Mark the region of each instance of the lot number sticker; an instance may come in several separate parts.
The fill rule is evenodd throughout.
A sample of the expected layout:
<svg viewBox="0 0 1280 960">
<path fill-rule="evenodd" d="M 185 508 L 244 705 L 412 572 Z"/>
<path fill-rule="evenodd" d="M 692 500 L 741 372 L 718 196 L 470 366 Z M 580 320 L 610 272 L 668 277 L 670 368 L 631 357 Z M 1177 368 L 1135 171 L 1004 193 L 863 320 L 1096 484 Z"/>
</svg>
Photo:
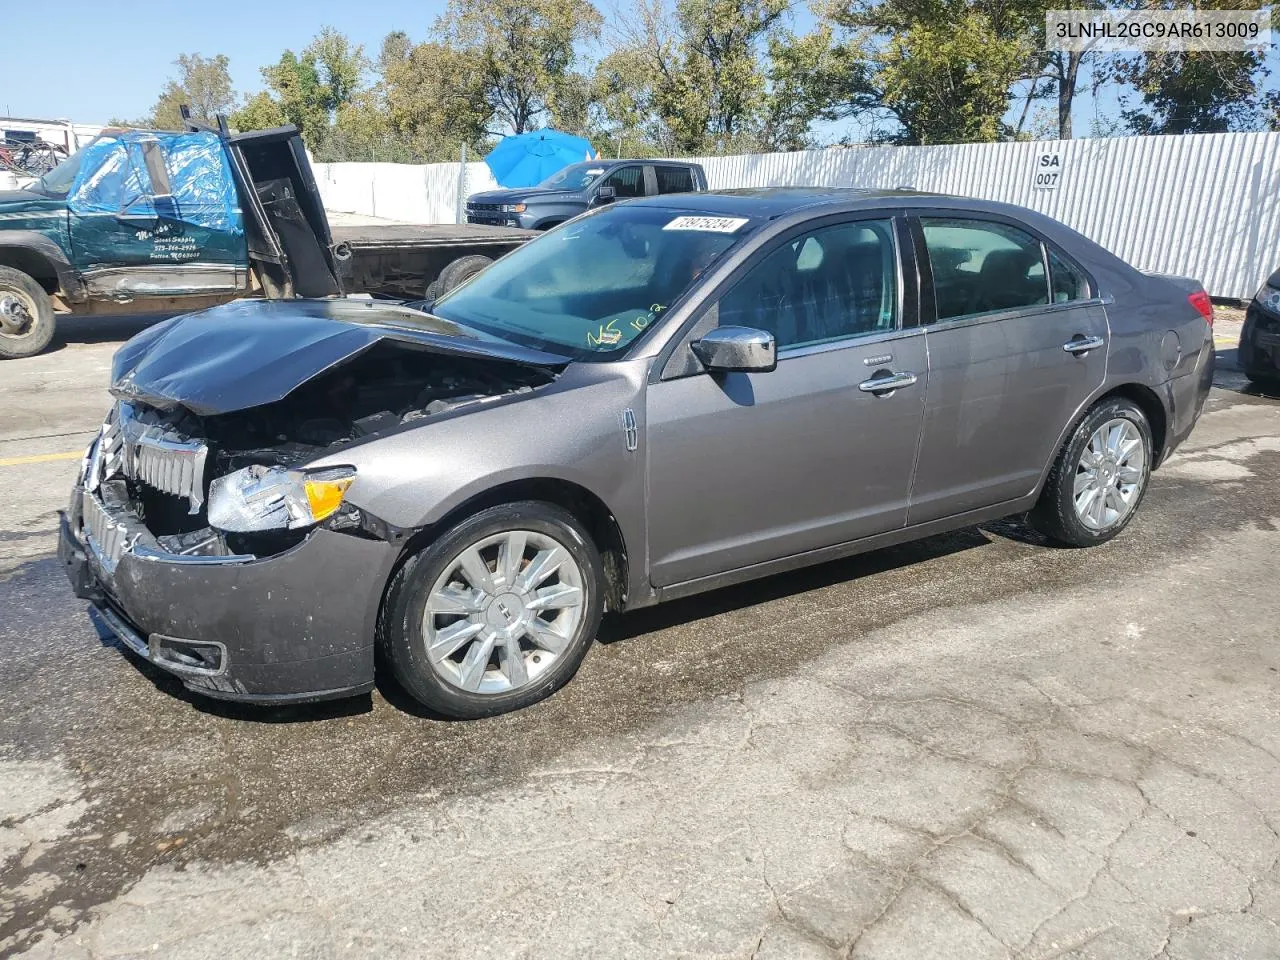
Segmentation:
<svg viewBox="0 0 1280 960">
<path fill-rule="evenodd" d="M 715 217 L 711 216 L 680 216 L 667 223 L 662 229 L 667 230 L 687 230 L 732 234 L 748 222 L 748 218 Z"/>
<path fill-rule="evenodd" d="M 1061 155 L 1055 152 L 1051 153 L 1046 153 L 1037 154 L 1035 165 L 1034 184 L 1035 189 L 1052 190 L 1058 189 L 1061 181 L 1063 166 Z"/>
</svg>

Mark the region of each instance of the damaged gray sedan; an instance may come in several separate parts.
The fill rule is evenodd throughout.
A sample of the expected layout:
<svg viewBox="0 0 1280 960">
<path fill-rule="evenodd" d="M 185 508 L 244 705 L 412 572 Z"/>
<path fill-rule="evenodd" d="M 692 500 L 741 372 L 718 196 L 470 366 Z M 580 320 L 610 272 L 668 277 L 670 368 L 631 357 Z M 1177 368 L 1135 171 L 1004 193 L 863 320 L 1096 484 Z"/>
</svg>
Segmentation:
<svg viewBox="0 0 1280 960">
<path fill-rule="evenodd" d="M 1053 541 L 1081 547 L 1111 539 L 1131 521 L 1153 471 L 1193 429 L 1213 377 L 1212 306 L 1196 281 L 1144 275 L 1062 225 L 1026 210 L 990 202 L 908 193 L 772 190 L 662 196 L 612 206 L 577 219 L 516 250 L 435 303 L 407 304 L 329 300 L 237 303 L 159 323 L 123 346 L 114 361 L 111 411 L 87 455 L 62 526 L 59 556 L 94 617 L 138 654 L 207 696 L 255 702 L 307 701 L 363 693 L 374 685 L 375 649 L 408 693 L 443 715 L 479 718 L 544 699 L 575 674 L 604 614 L 1022 512 Z"/>
</svg>

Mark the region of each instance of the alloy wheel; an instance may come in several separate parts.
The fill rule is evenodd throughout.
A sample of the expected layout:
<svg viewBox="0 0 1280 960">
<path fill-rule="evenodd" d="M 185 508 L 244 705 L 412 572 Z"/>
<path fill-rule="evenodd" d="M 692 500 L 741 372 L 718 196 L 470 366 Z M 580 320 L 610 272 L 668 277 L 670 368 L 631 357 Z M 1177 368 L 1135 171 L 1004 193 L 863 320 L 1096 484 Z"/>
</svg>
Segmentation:
<svg viewBox="0 0 1280 960">
<path fill-rule="evenodd" d="M 1075 512 L 1079 520 L 1089 529 L 1095 531 L 1105 530 L 1124 520 L 1136 505 L 1146 481 L 1148 471 L 1145 444 L 1138 426 L 1126 418 L 1113 418 L 1097 428 L 1082 451 L 1075 477 L 1073 491 Z"/>
<path fill-rule="evenodd" d="M 571 643 L 585 616 L 584 575 L 568 549 L 552 536 L 529 530 L 513 530 L 486 537 L 464 548 L 450 560 L 431 588 L 423 615 L 423 633 L 428 661 L 433 671 L 449 684 L 468 693 L 499 694 L 522 688 L 544 674 Z"/>
</svg>

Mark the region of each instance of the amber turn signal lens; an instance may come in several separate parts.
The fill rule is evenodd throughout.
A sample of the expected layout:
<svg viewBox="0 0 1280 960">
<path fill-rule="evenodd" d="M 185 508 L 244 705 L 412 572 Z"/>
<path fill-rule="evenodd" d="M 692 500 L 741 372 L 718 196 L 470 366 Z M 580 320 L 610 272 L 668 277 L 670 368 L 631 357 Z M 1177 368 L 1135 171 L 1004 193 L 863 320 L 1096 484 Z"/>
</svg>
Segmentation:
<svg viewBox="0 0 1280 960">
<path fill-rule="evenodd" d="M 320 521 L 334 513 L 341 506 L 346 492 L 355 478 L 348 477 L 339 479 L 327 480 L 306 479 L 305 490 L 313 521 Z"/>
</svg>

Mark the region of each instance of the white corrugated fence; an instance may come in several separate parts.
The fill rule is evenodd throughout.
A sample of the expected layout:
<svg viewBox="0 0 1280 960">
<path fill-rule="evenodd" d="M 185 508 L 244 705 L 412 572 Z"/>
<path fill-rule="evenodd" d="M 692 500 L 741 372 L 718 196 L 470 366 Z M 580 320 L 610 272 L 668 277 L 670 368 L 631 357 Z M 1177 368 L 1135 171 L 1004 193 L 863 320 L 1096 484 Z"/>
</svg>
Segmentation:
<svg viewBox="0 0 1280 960">
<path fill-rule="evenodd" d="M 712 188 L 795 185 L 914 189 L 979 197 L 1026 206 L 1065 222 L 1143 270 L 1197 276 L 1214 297 L 1247 298 L 1280 263 L 1280 133 L 1217 134 L 981 144 L 927 147 L 857 147 L 770 154 L 700 157 Z M 328 208 L 423 223 L 455 222 L 461 197 L 496 185 L 483 163 L 414 166 L 410 164 L 317 164 L 317 179 Z M 1045 155 L 1057 157 L 1058 182 L 1054 189 L 1037 188 L 1035 179 Z"/>
</svg>

